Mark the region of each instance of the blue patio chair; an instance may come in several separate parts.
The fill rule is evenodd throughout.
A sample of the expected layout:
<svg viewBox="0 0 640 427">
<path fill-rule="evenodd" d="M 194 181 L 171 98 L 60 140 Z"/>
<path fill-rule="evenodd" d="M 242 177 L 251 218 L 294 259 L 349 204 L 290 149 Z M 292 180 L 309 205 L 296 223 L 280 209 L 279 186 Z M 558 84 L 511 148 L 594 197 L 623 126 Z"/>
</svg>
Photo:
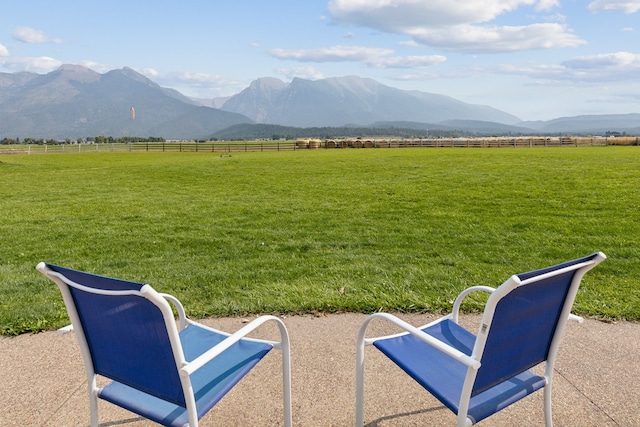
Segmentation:
<svg viewBox="0 0 640 427">
<path fill-rule="evenodd" d="M 200 419 L 245 375 L 273 348 L 282 350 L 284 417 L 284 425 L 290 427 L 292 423 L 291 409 L 290 352 L 288 333 L 282 321 L 274 316 L 261 316 L 230 335 L 187 319 L 183 307 L 177 299 L 169 295 L 156 292 L 150 285 L 99 276 L 40 262 L 36 269 L 59 286 L 82 352 L 89 389 L 91 426 L 98 427 L 98 397 L 158 423 L 169 426 L 197 426 Z M 247 334 L 268 321 L 274 321 L 280 333 L 280 342 L 247 338 Z M 98 388 L 96 380 L 98 375 L 112 380 L 108 385 Z M 174 305 L 178 314 L 177 322 L 167 300 Z"/>
<path fill-rule="evenodd" d="M 357 338 L 356 385 L 356 426 L 361 427 L 364 421 L 364 351 L 366 345 L 373 345 L 457 415 L 457 427 L 471 426 L 538 390 L 544 387 L 544 410 L 546 427 L 552 426 L 551 393 L 554 363 L 565 325 L 568 319 L 582 320 L 570 312 L 583 275 L 606 258 L 601 252 L 589 256 L 547 268 L 513 276 L 496 289 L 485 286 L 477 286 L 466 289 L 458 296 L 453 305 L 452 313 L 422 327 L 415 327 L 390 314 L 377 312 L 368 317 L 360 327 Z M 461 301 L 473 291 L 485 291 L 491 294 L 486 303 L 477 336 L 458 325 L 458 315 Z M 373 319 L 383 319 L 399 327 L 403 332 L 382 337 L 366 338 L 367 327 Z M 546 361 L 544 375 L 536 375 L 530 369 Z"/>
</svg>

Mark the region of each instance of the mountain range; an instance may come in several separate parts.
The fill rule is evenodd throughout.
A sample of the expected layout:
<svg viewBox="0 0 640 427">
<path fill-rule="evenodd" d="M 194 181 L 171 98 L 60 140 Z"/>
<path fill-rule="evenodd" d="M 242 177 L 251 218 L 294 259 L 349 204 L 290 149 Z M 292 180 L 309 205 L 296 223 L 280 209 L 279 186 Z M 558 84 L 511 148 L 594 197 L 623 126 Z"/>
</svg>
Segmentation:
<svg viewBox="0 0 640 427">
<path fill-rule="evenodd" d="M 445 120 L 462 119 L 512 124 L 522 121 L 515 116 L 487 106 L 468 104 L 447 96 L 415 91 L 406 91 L 383 85 L 374 80 L 352 76 L 339 78 L 331 78 L 313 81 L 297 78 L 288 83 L 272 78 L 264 78 L 254 81 L 248 88 L 226 101 L 221 108 L 226 111 L 243 114 L 258 123 L 274 124 L 299 127 L 344 126 L 363 126 L 382 121 L 404 121 L 428 123 L 438 123 Z"/>
<path fill-rule="evenodd" d="M 197 105 L 193 101 L 176 91 L 163 88 L 142 75 L 129 68 L 113 70 L 102 75 L 82 66 L 64 65 L 57 70 L 44 75 L 29 73 L 0 74 L 0 137 L 73 138 L 103 135 L 116 137 L 127 136 L 162 136 L 168 139 L 190 139 L 213 133 L 226 127 L 242 123 L 251 123 L 250 119 L 242 115 Z"/>
<path fill-rule="evenodd" d="M 101 74 L 79 65 L 63 65 L 58 70 L 45 74 L 24 72 L 0 74 L 0 138 L 82 138 L 101 135 L 117 137 L 128 136 L 157 136 L 169 139 L 198 139 L 216 137 L 232 127 L 241 138 L 243 133 L 254 136 L 259 128 L 273 132 L 274 127 L 303 128 L 322 127 L 341 128 L 399 128 L 421 130 L 442 129 L 484 134 L 581 133 L 601 133 L 609 131 L 640 133 L 640 114 L 582 116 L 545 121 L 525 122 L 513 115 L 485 105 L 469 104 L 444 95 L 396 89 L 372 80 L 354 76 L 316 80 L 294 79 L 289 83 L 273 78 L 259 78 L 241 92 L 228 98 L 203 100 L 191 99 L 174 90 L 162 87 L 130 68 L 117 69 Z"/>
</svg>

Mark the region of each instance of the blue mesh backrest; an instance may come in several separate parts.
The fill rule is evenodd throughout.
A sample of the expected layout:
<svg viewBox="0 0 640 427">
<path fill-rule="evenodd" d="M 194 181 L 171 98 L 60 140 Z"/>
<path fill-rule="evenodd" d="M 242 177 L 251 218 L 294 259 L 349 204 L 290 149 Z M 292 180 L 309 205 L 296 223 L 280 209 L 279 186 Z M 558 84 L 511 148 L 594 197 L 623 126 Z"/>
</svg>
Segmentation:
<svg viewBox="0 0 640 427">
<path fill-rule="evenodd" d="M 550 347 L 564 304 L 574 276 L 579 269 L 579 265 L 592 260 L 599 256 L 598 252 L 588 256 L 546 268 L 525 273 L 519 274 L 518 278 L 523 281 L 573 266 L 577 268 L 555 276 L 518 287 L 502 298 L 496 306 L 493 319 L 472 393 L 477 394 L 548 359 Z"/>
<path fill-rule="evenodd" d="M 472 394 L 476 394 L 485 390 L 546 360 L 551 343 L 568 290 L 575 271 L 570 272 L 517 288 L 500 300 L 496 308 Z"/>
<path fill-rule="evenodd" d="M 71 291 L 93 360 L 94 369 L 96 373 L 185 407 L 185 401 L 168 334 L 161 311 L 152 302 L 141 296 L 131 295 L 123 296 L 101 295 L 70 287 Z M 50 268 L 64 275 L 72 281 L 88 287 L 111 290 L 139 290 L 144 284 L 108 278 L 49 265 Z"/>
</svg>

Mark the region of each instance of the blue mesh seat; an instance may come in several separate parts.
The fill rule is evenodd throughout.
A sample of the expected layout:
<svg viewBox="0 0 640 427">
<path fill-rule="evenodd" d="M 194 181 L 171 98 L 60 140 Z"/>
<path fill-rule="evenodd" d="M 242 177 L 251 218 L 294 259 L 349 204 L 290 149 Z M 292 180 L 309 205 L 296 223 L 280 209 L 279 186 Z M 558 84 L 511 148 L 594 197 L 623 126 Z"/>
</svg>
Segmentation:
<svg viewBox="0 0 640 427">
<path fill-rule="evenodd" d="M 274 316 L 261 316 L 231 335 L 187 319 L 182 305 L 172 296 L 156 292 L 150 285 L 99 276 L 40 262 L 36 268 L 59 286 L 82 352 L 89 386 L 91 425 L 98 426 L 98 413 L 97 398 L 110 402 L 160 424 L 170 426 L 197 426 L 199 420 L 273 348 L 282 350 L 283 374 L 284 425 L 291 426 L 290 355 L 288 333 L 282 321 Z M 247 334 L 268 321 L 275 322 L 280 333 L 281 340 L 277 342 L 245 338 Z M 97 388 L 96 375 L 112 380 L 105 387 Z M 178 313 L 177 323 L 168 300 L 174 305 Z"/>
<path fill-rule="evenodd" d="M 458 427 L 473 425 L 538 390 L 544 388 L 545 402 L 544 409 L 546 426 L 552 426 L 551 393 L 554 362 L 565 325 L 570 318 L 581 320 L 570 313 L 578 288 L 584 274 L 606 258 L 601 252 L 589 256 L 539 270 L 512 276 L 496 289 L 484 286 L 471 287 L 460 294 L 454 303 L 452 313 L 422 327 L 415 327 L 388 313 L 375 313 L 365 320 L 359 330 L 357 340 L 356 393 L 356 426 L 362 426 L 364 422 L 364 350 L 366 345 L 373 345 L 440 401 L 457 416 Z M 477 334 L 473 334 L 458 324 L 460 304 L 466 296 L 475 291 L 490 292 Z M 384 337 L 366 338 L 367 326 L 375 319 L 385 319 L 400 328 L 400 333 Z M 545 362 L 545 371 L 543 375 L 534 374 L 530 369 Z"/>
</svg>

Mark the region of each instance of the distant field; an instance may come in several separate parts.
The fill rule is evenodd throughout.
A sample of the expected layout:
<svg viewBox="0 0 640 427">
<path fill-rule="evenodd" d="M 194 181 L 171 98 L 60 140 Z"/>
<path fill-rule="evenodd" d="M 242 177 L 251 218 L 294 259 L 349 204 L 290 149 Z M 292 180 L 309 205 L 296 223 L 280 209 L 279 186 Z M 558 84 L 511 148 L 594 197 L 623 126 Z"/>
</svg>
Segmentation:
<svg viewBox="0 0 640 427">
<path fill-rule="evenodd" d="M 181 299 L 192 317 L 252 313 L 291 313 L 321 311 L 441 311 L 449 309 L 456 294 L 465 287 L 482 284 L 496 286 L 511 275 L 602 250 L 610 258 L 586 276 L 574 310 L 582 315 L 640 320 L 640 147 L 608 147 L 453 149 L 317 150 L 220 154 L 214 153 L 69 153 L 42 155 L 0 155 L 0 333 L 7 335 L 58 327 L 68 322 L 58 289 L 33 270 L 40 260 L 101 274 L 146 282 Z M 477 310 L 483 302 L 471 300 L 465 310 Z"/>
</svg>

